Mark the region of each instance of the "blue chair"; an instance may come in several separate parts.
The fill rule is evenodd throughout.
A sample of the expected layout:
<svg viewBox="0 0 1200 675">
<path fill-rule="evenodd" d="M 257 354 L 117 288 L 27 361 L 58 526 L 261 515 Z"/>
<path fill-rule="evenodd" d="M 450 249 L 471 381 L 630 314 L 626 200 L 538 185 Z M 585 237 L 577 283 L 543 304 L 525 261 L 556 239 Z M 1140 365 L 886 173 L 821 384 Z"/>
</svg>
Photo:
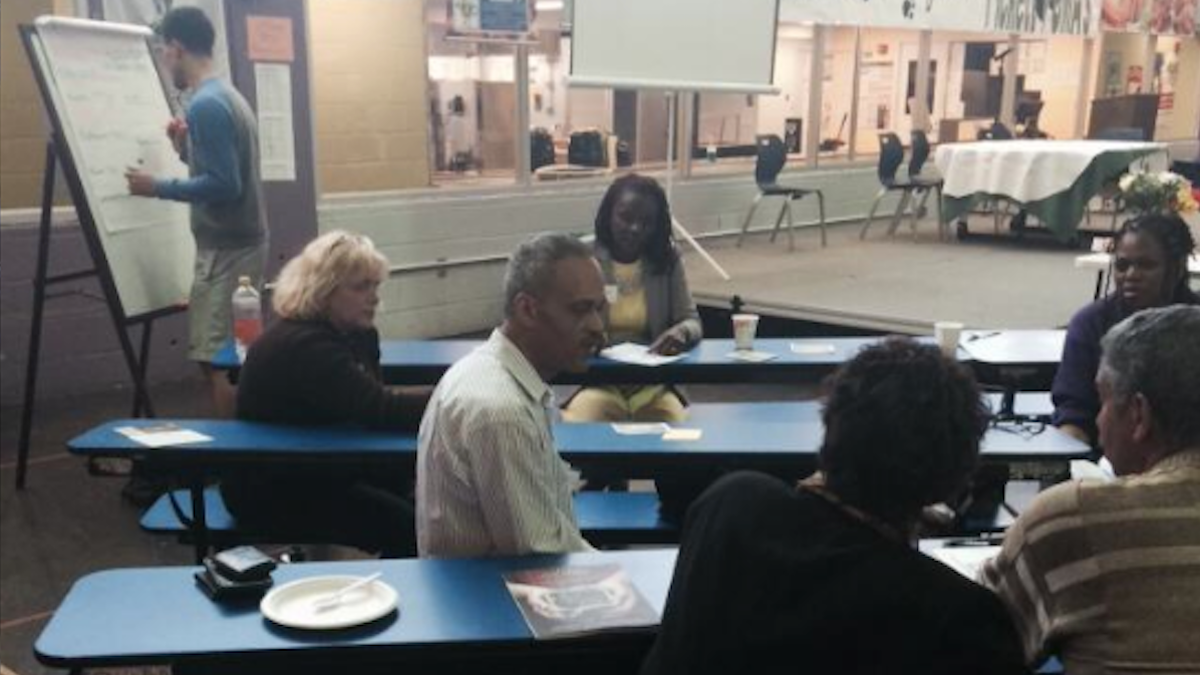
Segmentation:
<svg viewBox="0 0 1200 675">
<path fill-rule="evenodd" d="M 904 147 L 897 134 L 889 132 L 879 135 L 880 149 L 877 173 L 881 187 L 874 200 L 860 232 L 860 239 L 865 239 L 881 200 L 890 192 L 900 192 L 901 196 L 893 215 L 888 234 L 894 235 L 899 226 L 905 210 L 915 196 L 922 196 L 921 204 L 912 205 L 911 228 L 915 240 L 917 233 L 917 220 L 929 192 L 936 190 L 940 193 L 941 179 L 922 178 L 920 174 L 929 155 L 929 143 L 923 132 L 918 132 L 924 140 L 922 147 L 914 146 L 913 158 L 908 167 L 908 177 L 901 177 L 897 175 L 904 162 Z M 941 223 L 939 198 L 939 237 L 944 236 L 944 227 Z"/>
<path fill-rule="evenodd" d="M 939 238 L 945 240 L 947 227 L 942 218 L 942 192 L 944 185 L 944 179 L 936 172 L 927 176 L 923 172 L 931 151 L 931 147 L 926 132 L 920 129 L 913 129 L 911 133 L 911 140 L 912 156 L 908 167 L 909 181 L 917 186 L 916 191 L 923 194 L 914 216 L 924 213 L 926 201 L 931 193 L 936 193 L 935 207 L 937 211 Z"/>
<path fill-rule="evenodd" d="M 758 135 L 756 139 L 757 150 L 755 176 L 758 192 L 742 225 L 737 243 L 739 248 L 747 232 L 753 216 L 762 198 L 776 196 L 784 198 L 769 241 L 774 242 L 785 215 L 788 221 L 789 250 L 794 250 L 792 202 L 810 195 L 817 195 L 822 248 L 827 245 L 827 238 L 824 197 L 821 190 L 780 185 L 776 182 L 778 175 L 786 163 L 787 155 L 782 139 L 776 135 Z"/>
</svg>

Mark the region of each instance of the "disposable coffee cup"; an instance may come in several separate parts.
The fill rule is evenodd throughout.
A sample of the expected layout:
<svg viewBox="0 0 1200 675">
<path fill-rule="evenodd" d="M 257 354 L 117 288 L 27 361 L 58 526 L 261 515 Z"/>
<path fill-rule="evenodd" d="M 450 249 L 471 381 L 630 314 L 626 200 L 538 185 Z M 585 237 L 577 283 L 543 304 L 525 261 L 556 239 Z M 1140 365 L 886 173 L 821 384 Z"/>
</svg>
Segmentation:
<svg viewBox="0 0 1200 675">
<path fill-rule="evenodd" d="M 948 357 L 953 358 L 956 356 L 961 334 L 964 328 L 963 324 L 959 322 L 938 321 L 934 324 L 935 339 L 942 353 Z"/>
<path fill-rule="evenodd" d="M 747 314 L 734 314 L 732 317 L 735 345 L 736 350 L 752 350 L 759 320 L 759 316 L 755 314 Z"/>
</svg>

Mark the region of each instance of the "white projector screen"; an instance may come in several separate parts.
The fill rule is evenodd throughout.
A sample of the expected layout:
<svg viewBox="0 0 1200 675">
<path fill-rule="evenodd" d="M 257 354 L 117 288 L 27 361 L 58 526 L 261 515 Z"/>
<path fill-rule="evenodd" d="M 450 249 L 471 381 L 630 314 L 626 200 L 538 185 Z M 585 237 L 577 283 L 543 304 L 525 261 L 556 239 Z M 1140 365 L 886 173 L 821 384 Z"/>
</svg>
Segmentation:
<svg viewBox="0 0 1200 675">
<path fill-rule="evenodd" d="M 573 0 L 570 85 L 638 89 L 658 89 L 682 91 L 718 91 L 744 93 L 778 93 L 773 84 L 773 72 L 778 0 Z"/>
</svg>

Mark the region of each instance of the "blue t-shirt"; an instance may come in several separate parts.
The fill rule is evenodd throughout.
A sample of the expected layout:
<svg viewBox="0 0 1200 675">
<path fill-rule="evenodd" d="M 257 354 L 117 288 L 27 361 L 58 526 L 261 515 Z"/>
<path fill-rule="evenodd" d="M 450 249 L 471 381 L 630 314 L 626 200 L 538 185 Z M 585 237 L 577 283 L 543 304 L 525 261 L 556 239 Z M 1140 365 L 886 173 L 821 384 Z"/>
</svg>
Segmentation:
<svg viewBox="0 0 1200 675">
<path fill-rule="evenodd" d="M 217 78 L 209 78 L 198 86 L 186 111 L 188 130 L 186 157 L 190 178 L 161 180 L 156 183 L 156 195 L 161 198 L 192 203 L 191 227 L 199 248 L 237 248 L 254 245 L 264 240 L 267 222 L 262 204 L 256 119 L 250 106 L 236 90 Z"/>
</svg>

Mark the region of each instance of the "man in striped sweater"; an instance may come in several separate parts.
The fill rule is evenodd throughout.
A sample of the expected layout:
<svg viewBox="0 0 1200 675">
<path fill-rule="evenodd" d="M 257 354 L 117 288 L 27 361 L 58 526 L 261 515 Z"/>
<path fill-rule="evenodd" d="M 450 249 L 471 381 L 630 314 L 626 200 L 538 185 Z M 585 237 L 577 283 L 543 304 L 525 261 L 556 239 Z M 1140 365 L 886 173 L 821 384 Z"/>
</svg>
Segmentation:
<svg viewBox="0 0 1200 675">
<path fill-rule="evenodd" d="M 1068 482 L 1045 491 L 1008 531 L 1001 553 L 981 571 L 982 582 L 996 591 L 1015 617 L 1029 662 L 1057 653 L 1071 675 L 1099 673 L 1200 673 L 1200 466 L 1200 306 L 1177 306 L 1140 312 L 1112 328 L 1102 341 L 1103 354 L 1097 381 L 1102 406 L 1097 418 L 1101 445 L 1119 478 L 1111 482 Z"/>
</svg>

